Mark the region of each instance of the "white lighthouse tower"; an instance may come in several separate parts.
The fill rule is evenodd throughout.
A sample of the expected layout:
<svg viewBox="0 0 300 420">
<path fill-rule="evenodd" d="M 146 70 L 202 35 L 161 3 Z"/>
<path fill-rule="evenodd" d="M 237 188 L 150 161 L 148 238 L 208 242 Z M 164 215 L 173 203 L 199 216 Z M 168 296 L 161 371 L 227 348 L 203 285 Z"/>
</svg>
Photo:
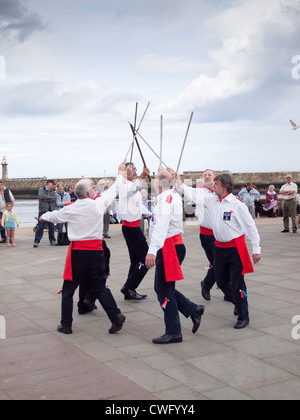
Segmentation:
<svg viewBox="0 0 300 420">
<path fill-rule="evenodd" d="M 2 180 L 8 180 L 8 172 L 7 168 L 8 164 L 6 159 L 5 156 L 4 156 L 1 163 L 2 165 Z"/>
</svg>

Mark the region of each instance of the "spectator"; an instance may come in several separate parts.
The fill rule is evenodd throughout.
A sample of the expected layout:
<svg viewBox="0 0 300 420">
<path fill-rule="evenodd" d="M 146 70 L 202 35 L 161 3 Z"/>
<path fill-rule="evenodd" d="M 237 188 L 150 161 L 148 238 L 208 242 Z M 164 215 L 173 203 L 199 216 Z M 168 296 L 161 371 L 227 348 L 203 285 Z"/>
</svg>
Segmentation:
<svg viewBox="0 0 300 420">
<path fill-rule="evenodd" d="M 7 246 L 10 247 L 10 240 L 12 244 L 12 246 L 15 246 L 15 238 L 14 233 L 16 224 L 18 226 L 20 225 L 19 224 L 17 216 L 15 212 L 12 208 L 12 203 L 7 203 L 6 208 L 6 209 L 3 214 L 1 223 L 2 227 L 5 227 L 7 234 Z"/>
<path fill-rule="evenodd" d="M 2 217 L 2 215 L 6 209 L 7 202 L 12 204 L 12 207 L 15 201 L 13 195 L 9 189 L 5 188 L 5 187 L 1 181 L 0 182 L 0 220 Z M 5 243 L 7 239 L 5 230 L 0 223 L 0 227 L 1 239 L 0 243 Z"/>
<path fill-rule="evenodd" d="M 278 203 L 278 198 L 277 194 L 275 190 L 275 186 L 274 185 L 270 185 L 267 194 L 266 192 L 266 196 L 265 205 L 266 211 L 269 211 L 269 217 L 277 217 Z"/>
<path fill-rule="evenodd" d="M 57 210 L 61 210 L 66 204 L 70 204 L 71 203 L 71 199 L 69 193 L 66 192 L 64 188 L 64 184 L 60 182 L 60 183 L 57 184 L 56 189 L 56 204 Z M 69 241 L 64 239 L 63 236 L 67 236 L 67 223 L 58 223 L 57 226 L 57 245 L 69 245 Z M 65 225 L 65 229 L 66 235 L 63 235 L 63 228 Z"/>
<path fill-rule="evenodd" d="M 238 197 L 245 203 L 253 219 L 255 218 L 255 202 L 259 200 L 260 194 L 257 190 L 253 188 L 252 184 L 249 181 L 244 188 L 238 193 Z"/>
<path fill-rule="evenodd" d="M 108 233 L 109 229 L 110 220 L 110 216 L 111 206 L 109 206 L 105 211 L 103 218 L 103 238 L 109 239 L 111 238 Z M 97 184 L 97 188 L 98 196 L 101 196 L 107 189 L 107 182 L 105 179 L 101 179 Z"/>
<path fill-rule="evenodd" d="M 70 196 L 70 199 L 72 203 L 76 201 L 77 199 L 77 197 L 74 191 L 75 187 L 74 185 L 70 185 L 68 188 L 68 192 Z"/>
<path fill-rule="evenodd" d="M 45 186 L 39 189 L 38 195 L 39 203 L 39 218 L 46 212 L 55 210 L 56 200 L 56 193 L 54 190 L 54 180 L 48 180 Z M 37 248 L 43 236 L 43 233 L 46 226 L 46 221 L 40 221 L 37 230 L 35 234 L 34 244 L 34 248 Z M 54 246 L 56 242 L 54 234 L 54 224 L 50 222 L 47 223 L 48 229 L 48 234 L 51 247 Z"/>
<path fill-rule="evenodd" d="M 286 179 L 286 183 L 281 188 L 279 192 L 283 197 L 282 210 L 283 208 L 283 220 L 284 228 L 281 233 L 289 232 L 289 216 L 292 220 L 292 225 L 293 233 L 297 233 L 296 214 L 296 201 L 295 199 L 298 192 L 298 188 L 296 184 L 292 182 L 292 176 L 287 174 Z"/>
</svg>

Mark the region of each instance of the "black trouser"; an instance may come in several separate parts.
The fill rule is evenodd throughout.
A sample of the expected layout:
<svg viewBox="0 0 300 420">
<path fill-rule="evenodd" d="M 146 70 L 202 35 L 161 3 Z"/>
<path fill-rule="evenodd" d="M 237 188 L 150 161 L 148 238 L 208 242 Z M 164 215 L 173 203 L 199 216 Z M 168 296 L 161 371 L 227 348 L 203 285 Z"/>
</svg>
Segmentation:
<svg viewBox="0 0 300 420">
<path fill-rule="evenodd" d="M 93 292 L 91 282 L 86 279 L 85 279 L 83 283 L 82 281 L 79 287 L 79 297 L 78 308 L 81 309 L 86 309 L 87 305 L 83 302 L 86 300 L 90 303 L 95 303 L 95 302 L 97 298 L 92 292 Z M 105 240 L 103 240 L 102 243 L 103 247 L 104 259 L 104 275 L 106 280 L 110 273 L 110 250 L 107 245 Z"/>
<path fill-rule="evenodd" d="M 122 231 L 127 245 L 130 258 L 130 266 L 126 283 L 125 282 L 125 287 L 130 290 L 135 290 L 139 285 L 143 279 L 146 274 L 148 270 L 145 265 L 145 259 L 148 252 L 148 244 L 144 235 L 139 227 L 132 227 L 122 226 Z"/>
<path fill-rule="evenodd" d="M 106 279 L 104 275 L 104 251 L 72 250 L 72 269 L 73 281 L 64 281 L 62 292 L 62 314 L 61 325 L 66 328 L 70 328 L 72 324 L 73 302 L 73 296 L 77 288 L 81 283 L 83 288 L 87 286 L 86 293 L 91 284 L 92 294 L 96 296 L 106 313 L 111 322 L 113 321 L 120 312 L 109 288 L 106 287 Z"/>
<path fill-rule="evenodd" d="M 166 282 L 165 272 L 162 249 L 157 252 L 156 260 L 155 279 L 155 291 L 157 294 L 158 300 L 161 306 L 167 298 L 170 301 L 168 301 L 164 310 L 165 333 L 171 335 L 181 333 L 181 327 L 179 313 L 180 312 L 187 318 L 195 313 L 197 305 L 189 300 L 181 293 L 175 289 L 176 285 L 176 281 L 170 282 Z M 175 246 L 180 265 L 185 257 L 186 250 L 185 245 L 181 244 Z"/>
<path fill-rule="evenodd" d="M 210 267 L 205 278 L 204 279 L 204 288 L 210 291 L 215 283 L 214 262 L 215 237 L 211 235 L 208 235 L 200 234 L 200 238 L 201 244 L 203 248 L 210 263 Z"/>
<path fill-rule="evenodd" d="M 243 321 L 249 319 L 248 306 L 248 301 L 246 296 L 242 297 L 241 291 L 246 293 L 247 290 L 243 274 L 242 276 L 243 267 L 237 248 L 223 248 L 215 247 L 215 276 L 218 287 L 222 290 L 225 295 L 229 297 L 234 304 L 238 312 L 238 320 Z"/>
</svg>

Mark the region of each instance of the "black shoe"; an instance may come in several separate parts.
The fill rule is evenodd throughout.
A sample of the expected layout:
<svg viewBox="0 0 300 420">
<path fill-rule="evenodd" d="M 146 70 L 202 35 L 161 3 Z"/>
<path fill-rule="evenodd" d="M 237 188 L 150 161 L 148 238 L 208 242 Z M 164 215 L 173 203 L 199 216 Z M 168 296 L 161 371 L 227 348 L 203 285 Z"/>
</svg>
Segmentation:
<svg viewBox="0 0 300 420">
<path fill-rule="evenodd" d="M 87 301 L 82 302 L 84 303 L 80 302 L 79 302 L 77 306 L 78 306 L 78 314 L 81 315 L 92 312 L 92 311 L 97 309 L 96 305 L 94 303 Z"/>
<path fill-rule="evenodd" d="M 1 239 L 0 243 L 6 243 L 6 239 Z"/>
<path fill-rule="evenodd" d="M 200 327 L 202 315 L 204 314 L 205 307 L 202 305 L 198 305 L 195 312 L 191 317 L 193 324 L 193 326 L 192 331 L 194 335 Z"/>
<path fill-rule="evenodd" d="M 201 281 L 201 293 L 204 299 L 208 301 L 211 300 L 210 291 L 210 290 L 205 287 L 204 282 L 205 281 Z"/>
<path fill-rule="evenodd" d="M 124 323 L 126 319 L 126 317 L 121 313 L 119 313 L 115 318 L 112 323 L 112 325 L 109 331 L 110 334 L 114 334 L 122 329 Z"/>
<path fill-rule="evenodd" d="M 57 328 L 57 331 L 61 333 L 68 334 L 72 334 L 72 330 L 71 328 L 63 327 L 60 323 Z"/>
<path fill-rule="evenodd" d="M 36 241 L 33 246 L 35 248 L 37 248 L 39 245 L 38 241 L 37 243 Z"/>
<path fill-rule="evenodd" d="M 103 237 L 107 239 L 110 239 L 112 237 L 107 234 L 104 234 Z"/>
<path fill-rule="evenodd" d="M 134 290 L 127 289 L 124 285 L 120 291 L 124 294 L 124 299 L 127 300 L 134 300 L 139 301 L 144 299 L 143 297 Z M 145 295 L 144 295 L 145 297 L 147 296 Z"/>
<path fill-rule="evenodd" d="M 293 233 L 297 233 L 297 230 L 295 229 L 293 229 Z"/>
<path fill-rule="evenodd" d="M 51 240 L 53 241 L 50 241 L 50 246 L 55 246 L 56 245 L 56 241 L 55 240 Z"/>
<path fill-rule="evenodd" d="M 178 334 L 172 335 L 164 334 L 163 336 L 156 338 L 155 338 L 151 341 L 155 344 L 163 344 L 178 343 L 183 341 L 181 332 Z"/>
<path fill-rule="evenodd" d="M 289 232 L 289 230 L 285 229 L 280 232 L 283 233 Z"/>
<path fill-rule="evenodd" d="M 247 320 L 239 321 L 238 320 L 234 327 L 236 329 L 242 329 L 248 326 L 249 324 L 249 317 Z"/>
</svg>

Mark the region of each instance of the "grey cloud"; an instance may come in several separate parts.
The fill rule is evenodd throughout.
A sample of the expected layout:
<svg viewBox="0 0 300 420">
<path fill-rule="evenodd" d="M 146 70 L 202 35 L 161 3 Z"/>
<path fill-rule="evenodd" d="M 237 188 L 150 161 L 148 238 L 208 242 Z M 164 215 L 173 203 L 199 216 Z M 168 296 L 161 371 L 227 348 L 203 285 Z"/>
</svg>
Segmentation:
<svg viewBox="0 0 300 420">
<path fill-rule="evenodd" d="M 45 29 L 47 25 L 43 21 L 40 15 L 32 12 L 18 0 L 1 0 L 0 7 L 0 33 L 8 38 L 17 40 L 19 42 L 23 42 L 27 40 L 35 31 L 40 31 Z"/>
</svg>

